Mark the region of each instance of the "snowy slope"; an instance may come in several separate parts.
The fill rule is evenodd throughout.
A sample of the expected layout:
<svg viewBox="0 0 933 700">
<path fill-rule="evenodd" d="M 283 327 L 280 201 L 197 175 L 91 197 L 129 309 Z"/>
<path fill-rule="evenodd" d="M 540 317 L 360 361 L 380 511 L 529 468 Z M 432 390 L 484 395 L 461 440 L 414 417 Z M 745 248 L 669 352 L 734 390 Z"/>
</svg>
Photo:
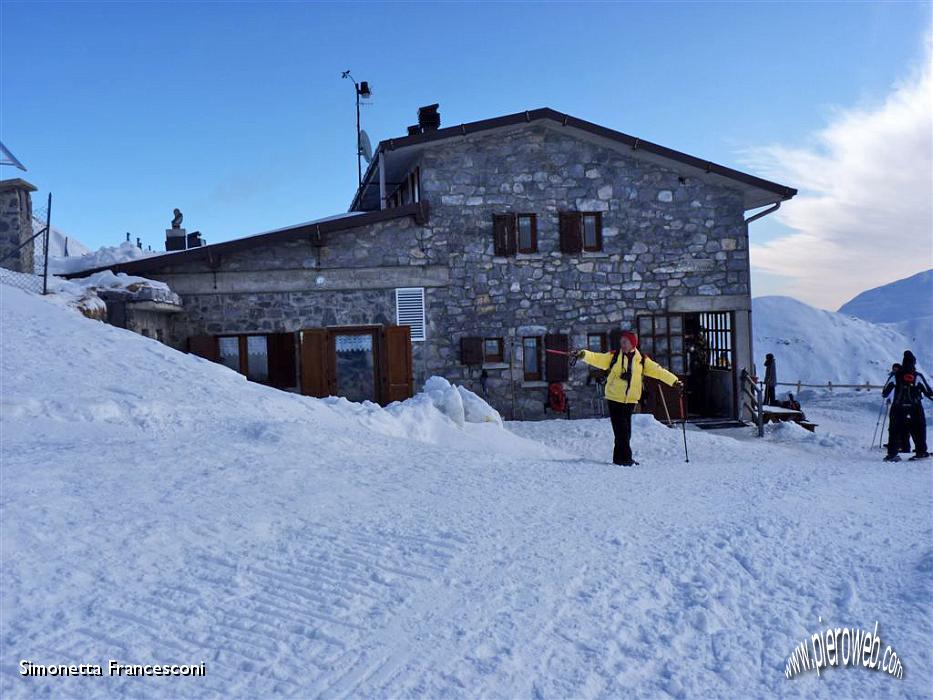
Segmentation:
<svg viewBox="0 0 933 700">
<path fill-rule="evenodd" d="M 507 430 L 463 404 L 463 394 L 439 381 L 403 410 L 306 398 L 252 384 L 225 368 L 169 349 L 153 340 L 89 320 L 43 299 L 0 285 L 1 468 L 0 473 L 0 693 L 3 697 L 384 698 L 407 697 L 923 697 L 933 684 L 933 480 L 928 462 L 883 469 L 878 451 L 867 449 L 877 414 L 877 393 L 815 399 L 806 410 L 822 426 L 816 435 L 785 425 L 758 442 L 746 428 L 724 435 L 689 431 L 690 464 L 684 464 L 682 436 L 646 416 L 636 416 L 634 447 L 643 467 L 627 471 L 606 464 L 611 432 L 607 420 L 508 423 Z M 907 668 L 902 681 L 862 669 L 833 669 L 788 681 L 783 671 L 792 647 L 826 624 L 873 628 L 874 621 Z M 22 678 L 19 662 L 105 664 L 109 658 L 125 663 L 206 663 L 205 678 Z"/>
<path fill-rule="evenodd" d="M 767 296 L 753 299 L 754 351 L 759 374 L 763 375 L 765 354 L 771 353 L 775 355 L 779 382 L 824 384 L 828 381 L 838 384 L 883 384 L 892 364 L 901 360 L 904 350 L 914 348 L 920 368 L 929 367 L 932 361 L 898 330 L 841 314 L 815 308 L 789 297 Z"/>
<path fill-rule="evenodd" d="M 839 308 L 839 313 L 878 323 L 892 323 L 905 321 L 918 317 L 933 317 L 933 270 L 929 270 L 861 293 Z"/>
<path fill-rule="evenodd" d="M 933 269 L 862 293 L 839 308 L 840 313 L 881 324 L 903 334 L 916 355 L 931 364 L 933 355 Z"/>
</svg>

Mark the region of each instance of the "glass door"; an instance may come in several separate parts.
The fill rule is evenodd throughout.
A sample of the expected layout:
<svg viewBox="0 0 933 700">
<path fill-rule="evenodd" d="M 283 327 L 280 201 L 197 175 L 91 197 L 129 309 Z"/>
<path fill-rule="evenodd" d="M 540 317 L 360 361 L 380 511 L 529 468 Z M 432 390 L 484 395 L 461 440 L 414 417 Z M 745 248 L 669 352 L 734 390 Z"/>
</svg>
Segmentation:
<svg viewBox="0 0 933 700">
<path fill-rule="evenodd" d="M 333 331 L 336 377 L 336 394 L 355 402 L 376 401 L 376 365 L 374 335 L 373 330 L 344 332 Z"/>
</svg>

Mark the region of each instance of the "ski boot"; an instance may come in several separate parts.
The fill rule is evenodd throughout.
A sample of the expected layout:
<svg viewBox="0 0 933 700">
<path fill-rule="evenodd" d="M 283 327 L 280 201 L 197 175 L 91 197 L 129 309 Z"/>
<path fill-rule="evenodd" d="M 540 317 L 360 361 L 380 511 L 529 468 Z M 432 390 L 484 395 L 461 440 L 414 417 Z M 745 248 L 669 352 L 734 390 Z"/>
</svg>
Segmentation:
<svg viewBox="0 0 933 700">
<path fill-rule="evenodd" d="M 930 452 L 922 452 L 924 453 L 919 453 L 909 458 L 909 461 L 916 461 L 930 458 Z"/>
<path fill-rule="evenodd" d="M 889 455 L 884 457 L 883 461 L 886 462 L 899 462 L 901 461 L 901 457 L 897 454 L 893 455 Z"/>
</svg>

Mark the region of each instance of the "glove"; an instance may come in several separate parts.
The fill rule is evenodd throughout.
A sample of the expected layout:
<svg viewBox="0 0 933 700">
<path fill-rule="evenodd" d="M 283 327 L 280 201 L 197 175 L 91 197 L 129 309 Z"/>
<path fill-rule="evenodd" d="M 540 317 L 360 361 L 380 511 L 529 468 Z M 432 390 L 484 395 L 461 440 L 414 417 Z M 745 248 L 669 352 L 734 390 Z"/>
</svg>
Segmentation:
<svg viewBox="0 0 933 700">
<path fill-rule="evenodd" d="M 680 394 L 684 394 L 685 390 L 685 386 L 683 382 L 679 380 L 674 383 L 673 388 L 674 388 L 680 392 Z"/>
<path fill-rule="evenodd" d="M 569 365 L 572 369 L 578 360 L 582 359 L 585 355 L 586 350 L 575 350 L 571 352 L 569 359 Z"/>
</svg>

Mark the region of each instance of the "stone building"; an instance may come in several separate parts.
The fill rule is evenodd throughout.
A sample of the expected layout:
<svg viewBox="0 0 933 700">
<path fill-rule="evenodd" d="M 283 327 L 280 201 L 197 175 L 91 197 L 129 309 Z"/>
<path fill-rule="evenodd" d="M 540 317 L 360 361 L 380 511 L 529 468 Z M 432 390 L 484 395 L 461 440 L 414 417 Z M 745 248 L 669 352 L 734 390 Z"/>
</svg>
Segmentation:
<svg viewBox="0 0 933 700">
<path fill-rule="evenodd" d="M 34 270 L 34 245 L 23 245 L 33 236 L 31 192 L 36 191 L 36 187 L 22 179 L 17 178 L 0 181 L 0 257 L 3 261 L 3 267 L 19 272 L 32 274 Z"/>
<path fill-rule="evenodd" d="M 347 214 L 224 243 L 147 258 L 110 268 L 167 282 L 185 304 L 166 342 L 220 361 L 258 381 L 318 396 L 331 394 L 386 402 L 406 396 L 434 373 L 481 393 L 507 417 L 542 418 L 549 383 L 560 382 L 575 416 L 599 414 L 598 382 L 583 369 L 569 370 L 564 352 L 575 347 L 608 350 L 621 327 L 637 330 L 644 351 L 688 381 L 692 415 L 740 417 L 740 370 L 752 367 L 748 223 L 796 195 L 795 190 L 545 108 L 441 129 L 435 105 L 419 110 L 419 123 L 404 137 L 381 142 Z M 677 398 L 669 396 L 663 403 L 668 413 L 676 414 Z M 745 212 L 770 205 L 770 209 L 746 219 Z"/>
</svg>

